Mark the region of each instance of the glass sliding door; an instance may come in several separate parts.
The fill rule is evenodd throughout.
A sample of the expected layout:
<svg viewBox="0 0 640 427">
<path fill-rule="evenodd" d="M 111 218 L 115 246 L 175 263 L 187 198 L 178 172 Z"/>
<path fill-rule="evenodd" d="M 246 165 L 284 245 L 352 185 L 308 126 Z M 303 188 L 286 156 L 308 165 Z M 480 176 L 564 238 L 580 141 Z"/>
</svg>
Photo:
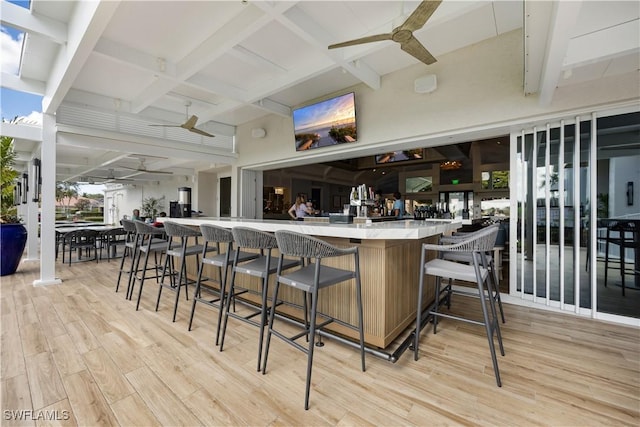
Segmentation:
<svg viewBox="0 0 640 427">
<path fill-rule="evenodd" d="M 510 282 L 510 294 L 535 303 L 596 317 L 601 313 L 640 318 L 640 203 L 637 199 L 640 192 L 640 112 L 635 112 L 599 117 L 595 113 L 542 124 L 511 135 L 513 157 L 511 166 L 512 184 L 511 188 L 512 210 L 516 212 L 511 221 L 511 234 L 517 237 L 511 245 L 510 256 L 515 260 Z"/>
<path fill-rule="evenodd" d="M 512 169 L 516 177 L 516 184 L 512 188 L 512 196 L 517 198 L 516 284 L 513 289 L 521 298 L 531 300 L 537 303 L 569 310 L 579 311 L 579 307 L 590 308 L 590 292 L 588 274 L 581 272 L 577 265 L 585 265 L 587 243 L 585 225 L 585 214 L 588 210 L 588 162 L 590 134 L 588 121 L 581 122 L 578 117 L 573 123 L 560 122 L 523 131 L 515 140 L 516 155 Z M 576 140 L 576 122 L 583 131 Z"/>
<path fill-rule="evenodd" d="M 559 180 L 559 199 L 560 205 L 558 222 L 559 234 L 558 252 L 560 257 L 558 274 L 560 286 L 564 289 L 561 293 L 561 307 L 565 308 L 565 303 L 575 307 L 574 295 L 577 283 L 574 273 L 576 269 L 574 260 L 578 257 L 579 247 L 574 244 L 575 213 L 574 196 L 576 192 L 573 174 L 573 154 L 575 150 L 575 124 L 566 125 L 562 122 L 560 128 L 558 160 Z"/>
<path fill-rule="evenodd" d="M 636 318 L 640 317 L 640 229 L 640 199 L 638 201 L 640 178 L 640 113 L 630 113 L 598 119 L 597 123 L 598 140 L 597 141 L 596 171 L 597 180 L 595 195 L 596 212 L 595 249 L 596 255 L 593 262 L 596 272 L 597 294 L 597 308 L 600 312 Z M 625 286 L 623 295 L 622 287 L 623 279 Z"/>
</svg>

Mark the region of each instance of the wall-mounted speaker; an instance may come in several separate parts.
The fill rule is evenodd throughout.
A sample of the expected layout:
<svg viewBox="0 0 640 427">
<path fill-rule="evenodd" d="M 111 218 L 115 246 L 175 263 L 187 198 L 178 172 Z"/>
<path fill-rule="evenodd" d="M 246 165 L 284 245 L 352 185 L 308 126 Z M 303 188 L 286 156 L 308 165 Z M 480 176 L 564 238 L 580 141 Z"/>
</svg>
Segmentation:
<svg viewBox="0 0 640 427">
<path fill-rule="evenodd" d="M 262 138 L 266 136 L 266 132 L 265 129 L 261 128 L 254 128 L 253 130 L 252 128 L 251 134 L 253 138 Z"/>
<path fill-rule="evenodd" d="M 427 75 L 419 78 L 415 80 L 414 85 L 414 91 L 417 93 L 430 93 L 436 90 L 437 86 L 437 80 L 435 74 L 430 74 L 432 75 Z"/>
</svg>

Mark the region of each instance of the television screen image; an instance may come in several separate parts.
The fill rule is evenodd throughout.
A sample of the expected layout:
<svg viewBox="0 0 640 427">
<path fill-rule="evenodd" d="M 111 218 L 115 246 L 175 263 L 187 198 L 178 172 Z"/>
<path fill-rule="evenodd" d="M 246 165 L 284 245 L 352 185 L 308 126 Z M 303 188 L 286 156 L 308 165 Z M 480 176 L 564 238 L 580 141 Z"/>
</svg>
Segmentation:
<svg viewBox="0 0 640 427">
<path fill-rule="evenodd" d="M 294 110 L 293 115 L 296 150 L 301 151 L 344 143 L 356 142 L 357 138 L 356 125 L 355 100 L 354 92 L 336 97 Z"/>
<path fill-rule="evenodd" d="M 382 164 L 396 162 L 401 161 L 414 160 L 418 160 L 423 159 L 423 149 L 422 148 L 418 149 L 397 151 L 381 154 L 375 156 L 375 160 L 377 164 Z"/>
</svg>

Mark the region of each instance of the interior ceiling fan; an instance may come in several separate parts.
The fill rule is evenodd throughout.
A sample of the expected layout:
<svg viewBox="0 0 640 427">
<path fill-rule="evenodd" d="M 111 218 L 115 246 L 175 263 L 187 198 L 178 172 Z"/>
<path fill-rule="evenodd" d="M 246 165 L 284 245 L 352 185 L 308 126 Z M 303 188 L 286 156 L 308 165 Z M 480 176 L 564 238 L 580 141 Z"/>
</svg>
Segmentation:
<svg viewBox="0 0 640 427">
<path fill-rule="evenodd" d="M 165 174 L 170 175 L 174 173 L 170 171 L 158 170 L 151 170 L 147 169 L 145 163 L 145 159 L 143 158 L 139 158 L 140 163 L 138 167 L 134 168 L 125 166 L 120 166 L 120 168 L 134 171 L 139 172 L 151 173 L 156 174 Z"/>
<path fill-rule="evenodd" d="M 131 182 L 135 179 L 124 178 L 120 178 L 114 175 L 114 169 L 109 169 L 107 175 L 108 176 L 87 175 L 82 177 L 82 182 L 95 183 L 95 180 L 106 180 L 118 182 Z"/>
<path fill-rule="evenodd" d="M 198 118 L 197 116 L 193 115 L 189 117 L 188 109 L 191 104 L 190 100 L 185 102 L 186 111 L 186 115 L 187 119 L 185 123 L 178 125 L 151 124 L 149 126 L 168 127 L 179 127 L 203 136 L 210 137 L 214 137 L 216 136 L 209 133 L 199 129 L 195 128 Z"/>
<path fill-rule="evenodd" d="M 435 11 L 443 0 L 423 0 L 410 16 L 406 19 L 404 23 L 393 29 L 391 33 L 387 33 L 368 36 L 328 46 L 329 49 L 338 48 L 362 44 L 386 40 L 392 40 L 401 44 L 401 49 L 427 65 L 433 64 L 437 61 L 430 52 L 414 37 L 413 32 L 422 28 Z"/>
</svg>

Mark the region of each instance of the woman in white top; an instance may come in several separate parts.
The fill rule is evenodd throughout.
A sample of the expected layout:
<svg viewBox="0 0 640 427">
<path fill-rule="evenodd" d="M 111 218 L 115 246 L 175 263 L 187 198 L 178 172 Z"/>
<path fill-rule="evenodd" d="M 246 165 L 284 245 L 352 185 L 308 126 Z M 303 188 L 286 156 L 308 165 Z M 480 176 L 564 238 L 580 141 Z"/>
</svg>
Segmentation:
<svg viewBox="0 0 640 427">
<path fill-rule="evenodd" d="M 306 205 L 305 198 L 297 195 L 295 202 L 288 211 L 288 213 L 293 219 L 298 220 L 302 220 L 307 214 L 307 209 Z"/>
</svg>

